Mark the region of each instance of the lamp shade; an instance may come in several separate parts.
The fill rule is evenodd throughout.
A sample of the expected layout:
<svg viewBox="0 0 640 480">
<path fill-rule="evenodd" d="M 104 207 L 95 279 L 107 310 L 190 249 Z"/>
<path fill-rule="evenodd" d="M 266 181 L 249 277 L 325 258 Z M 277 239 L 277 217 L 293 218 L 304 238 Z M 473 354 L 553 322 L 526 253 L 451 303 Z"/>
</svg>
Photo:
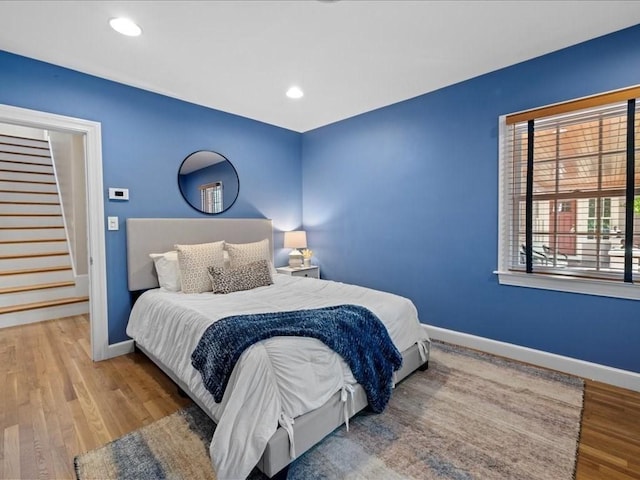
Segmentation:
<svg viewBox="0 0 640 480">
<path fill-rule="evenodd" d="M 291 248 L 295 249 L 307 247 L 306 232 L 304 231 L 290 231 L 284 233 L 284 248 Z"/>
</svg>

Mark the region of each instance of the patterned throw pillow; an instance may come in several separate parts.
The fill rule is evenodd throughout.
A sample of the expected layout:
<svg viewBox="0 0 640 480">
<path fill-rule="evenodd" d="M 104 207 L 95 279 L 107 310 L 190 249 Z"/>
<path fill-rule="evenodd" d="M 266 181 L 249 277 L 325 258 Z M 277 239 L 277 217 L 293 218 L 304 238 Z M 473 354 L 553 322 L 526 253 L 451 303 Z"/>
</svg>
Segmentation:
<svg viewBox="0 0 640 480">
<path fill-rule="evenodd" d="M 260 241 L 240 244 L 236 244 L 226 243 L 225 248 L 228 251 L 229 255 L 230 268 L 235 268 L 260 260 L 267 260 L 272 275 L 276 274 L 272 261 L 272 257 L 269 240 L 265 238 L 266 239 Z"/>
<path fill-rule="evenodd" d="M 258 287 L 271 285 L 273 283 L 268 262 L 265 260 L 258 260 L 235 268 L 225 269 L 219 266 L 212 266 L 208 268 L 208 271 L 214 293 L 225 294 L 237 291 L 249 290 Z"/>
<path fill-rule="evenodd" d="M 178 262 L 180 271 L 182 291 L 185 293 L 200 293 L 212 290 L 211 282 L 207 270 L 209 266 L 217 266 L 222 267 L 224 260 L 223 254 L 224 248 L 224 241 L 210 243 L 187 245 L 175 245 L 178 255 Z"/>
</svg>

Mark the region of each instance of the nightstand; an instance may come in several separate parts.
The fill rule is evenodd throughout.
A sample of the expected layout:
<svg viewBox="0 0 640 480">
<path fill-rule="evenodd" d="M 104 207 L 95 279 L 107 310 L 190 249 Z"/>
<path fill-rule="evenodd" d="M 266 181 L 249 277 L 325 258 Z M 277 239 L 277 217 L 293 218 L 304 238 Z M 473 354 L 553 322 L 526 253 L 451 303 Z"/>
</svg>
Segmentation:
<svg viewBox="0 0 640 480">
<path fill-rule="evenodd" d="M 278 273 L 284 274 L 292 276 L 305 277 L 319 279 L 320 277 L 319 270 L 319 266 L 314 266 L 294 268 L 286 266 L 287 267 L 280 267 L 276 268 Z"/>
</svg>

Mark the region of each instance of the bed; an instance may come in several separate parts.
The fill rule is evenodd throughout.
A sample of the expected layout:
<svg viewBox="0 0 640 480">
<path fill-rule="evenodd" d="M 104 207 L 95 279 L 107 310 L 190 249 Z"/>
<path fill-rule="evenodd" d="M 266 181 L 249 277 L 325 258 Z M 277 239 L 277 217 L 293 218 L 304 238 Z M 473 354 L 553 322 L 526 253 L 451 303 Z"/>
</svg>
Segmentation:
<svg viewBox="0 0 640 480">
<path fill-rule="evenodd" d="M 155 266 L 150 254 L 172 250 L 175 244 L 196 244 L 223 240 L 229 244 L 247 244 L 268 240 L 270 261 L 273 262 L 273 231 L 271 221 L 266 219 L 135 219 L 129 218 L 126 227 L 127 244 L 128 289 L 132 292 L 141 292 L 133 306 L 127 329 L 139 349 L 157 365 L 216 422 L 217 427 L 210 445 L 210 454 L 219 478 L 245 478 L 255 465 L 270 478 L 287 468 L 288 464 L 367 406 L 367 397 L 342 358 L 317 339 L 302 337 L 276 337 L 264 340 L 246 350 L 234 369 L 221 402 L 217 403 L 204 386 L 200 373 L 191 365 L 191 354 L 208 325 L 217 320 L 234 315 L 321 308 L 333 305 L 350 304 L 366 307 L 383 321 L 393 342 L 403 356 L 403 365 L 395 374 L 395 382 L 400 381 L 418 368 L 425 368 L 428 363 L 429 338 L 418 320 L 415 307 L 408 299 L 388 293 L 336 282 L 275 274 L 271 285 L 220 295 L 209 292 L 187 294 L 159 288 Z"/>
</svg>

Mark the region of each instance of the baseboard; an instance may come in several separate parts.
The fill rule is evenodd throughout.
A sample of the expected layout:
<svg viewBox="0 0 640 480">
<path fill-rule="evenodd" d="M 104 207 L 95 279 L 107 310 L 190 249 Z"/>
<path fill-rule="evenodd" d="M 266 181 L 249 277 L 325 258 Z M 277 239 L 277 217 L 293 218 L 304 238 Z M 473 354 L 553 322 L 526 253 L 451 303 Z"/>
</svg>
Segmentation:
<svg viewBox="0 0 640 480">
<path fill-rule="evenodd" d="M 640 392 L 640 373 L 629 371 L 559 355 L 512 344 L 432 326 L 423 325 L 432 339 L 454 344 L 470 348 L 554 370 L 628 389 Z"/>
<path fill-rule="evenodd" d="M 108 346 L 105 359 L 113 358 L 118 356 L 123 355 L 134 352 L 134 340 L 127 340 L 125 341 L 114 344 L 111 344 Z"/>
<path fill-rule="evenodd" d="M 474 349 L 550 369 L 628 389 L 640 392 L 640 374 L 638 373 L 572 358 L 517 345 L 432 326 L 423 325 L 432 339 L 454 344 Z M 112 358 L 134 352 L 134 340 L 128 340 L 109 345 L 106 358 Z"/>
</svg>

